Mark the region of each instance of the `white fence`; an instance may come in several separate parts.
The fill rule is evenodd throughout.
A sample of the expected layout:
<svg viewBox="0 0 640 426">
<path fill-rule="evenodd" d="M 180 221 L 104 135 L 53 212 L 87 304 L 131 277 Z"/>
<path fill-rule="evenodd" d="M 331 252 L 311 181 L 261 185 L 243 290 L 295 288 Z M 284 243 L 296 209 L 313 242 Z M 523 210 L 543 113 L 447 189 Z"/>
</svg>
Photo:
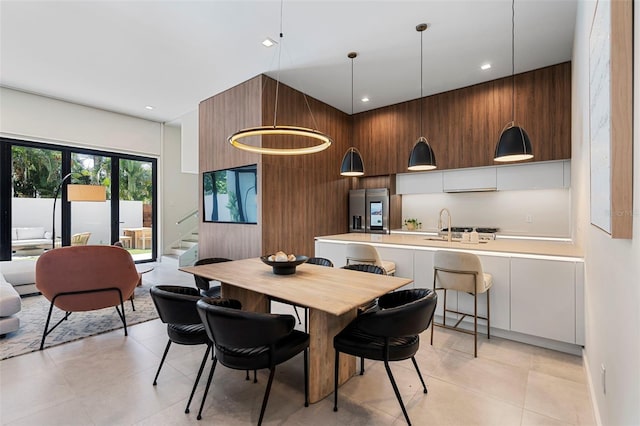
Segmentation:
<svg viewBox="0 0 640 426">
<path fill-rule="evenodd" d="M 111 200 L 103 202 L 71 202 L 71 209 L 72 221 L 71 234 L 86 232 L 91 232 L 88 244 L 111 244 L 110 237 Z M 46 231 L 52 231 L 53 198 L 12 198 L 12 227 L 44 227 Z M 122 228 L 139 228 L 143 226 L 143 201 L 120 201 L 120 226 L 119 235 L 123 235 Z M 59 199 L 56 206 L 56 236 L 61 237 L 61 200 Z"/>
</svg>

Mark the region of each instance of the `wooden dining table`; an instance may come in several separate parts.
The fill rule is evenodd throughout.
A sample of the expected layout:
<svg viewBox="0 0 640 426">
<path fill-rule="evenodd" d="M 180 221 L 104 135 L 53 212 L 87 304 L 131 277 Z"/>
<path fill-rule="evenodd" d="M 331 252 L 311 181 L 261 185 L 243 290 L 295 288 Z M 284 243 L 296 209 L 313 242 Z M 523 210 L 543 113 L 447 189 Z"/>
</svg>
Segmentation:
<svg viewBox="0 0 640 426">
<path fill-rule="evenodd" d="M 294 275 L 275 275 L 271 267 L 265 264 L 258 258 L 252 258 L 235 261 L 180 268 L 181 271 L 198 275 L 208 279 L 220 281 L 222 297 L 236 299 L 241 302 L 243 311 L 269 312 L 271 298 L 309 308 L 309 317 L 308 331 L 310 335 L 309 362 L 309 399 L 311 403 L 317 402 L 333 392 L 334 380 L 334 360 L 333 337 L 357 316 L 357 308 L 378 297 L 411 283 L 413 279 L 374 274 L 310 264 L 303 264 L 298 266 Z M 356 362 L 355 357 L 340 353 L 340 371 L 339 384 L 346 382 L 356 372 Z"/>
</svg>

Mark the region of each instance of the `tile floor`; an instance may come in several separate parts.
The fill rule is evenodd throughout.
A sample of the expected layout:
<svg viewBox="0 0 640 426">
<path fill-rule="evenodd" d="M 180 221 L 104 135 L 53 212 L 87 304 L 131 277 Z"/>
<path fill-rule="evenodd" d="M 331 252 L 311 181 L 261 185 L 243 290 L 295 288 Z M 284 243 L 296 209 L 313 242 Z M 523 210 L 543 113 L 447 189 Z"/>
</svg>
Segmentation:
<svg viewBox="0 0 640 426">
<path fill-rule="evenodd" d="M 244 380 L 244 373 L 218 366 L 204 409 L 202 422 L 195 420 L 206 381 L 202 379 L 188 415 L 184 410 L 204 349 L 199 347 L 172 346 L 156 386 L 151 384 L 166 342 L 166 328 L 158 319 L 130 327 L 128 338 L 119 330 L 10 359 L 0 362 L 0 425 L 169 425 L 198 424 L 245 425 L 257 423 L 268 372 L 258 372 L 258 384 Z M 478 359 L 472 356 L 472 336 L 436 328 L 434 347 L 429 345 L 429 331 L 425 332 L 416 357 L 430 392 L 424 395 L 411 361 L 395 362 L 391 366 L 413 424 L 448 425 L 588 425 L 595 424 L 581 358 L 498 338 L 479 339 Z M 365 376 L 356 376 L 340 388 L 339 412 L 333 412 L 332 395 L 306 409 L 303 404 L 302 355 L 278 367 L 264 421 L 266 424 L 309 425 L 405 425 L 405 421 L 381 362 L 367 362 Z M 192 279 L 164 262 L 143 277 L 151 282 L 193 285 Z M 274 304 L 275 312 L 294 313 L 290 306 Z"/>
</svg>

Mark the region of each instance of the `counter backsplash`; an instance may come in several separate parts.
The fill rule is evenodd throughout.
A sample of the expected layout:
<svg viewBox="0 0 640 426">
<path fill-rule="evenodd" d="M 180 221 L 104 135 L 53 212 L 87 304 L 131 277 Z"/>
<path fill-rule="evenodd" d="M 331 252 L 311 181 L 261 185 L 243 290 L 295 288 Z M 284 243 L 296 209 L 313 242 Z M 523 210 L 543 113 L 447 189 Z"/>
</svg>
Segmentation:
<svg viewBox="0 0 640 426">
<path fill-rule="evenodd" d="M 561 238 L 569 238 L 571 234 L 570 209 L 570 189 L 547 189 L 541 190 L 506 191 L 471 193 L 444 193 L 412 195 L 402 195 L 402 218 L 415 218 L 422 222 L 421 232 L 437 232 L 438 214 L 442 208 L 448 208 L 452 217 L 452 226 L 499 227 L 499 235 L 556 237 Z"/>
</svg>

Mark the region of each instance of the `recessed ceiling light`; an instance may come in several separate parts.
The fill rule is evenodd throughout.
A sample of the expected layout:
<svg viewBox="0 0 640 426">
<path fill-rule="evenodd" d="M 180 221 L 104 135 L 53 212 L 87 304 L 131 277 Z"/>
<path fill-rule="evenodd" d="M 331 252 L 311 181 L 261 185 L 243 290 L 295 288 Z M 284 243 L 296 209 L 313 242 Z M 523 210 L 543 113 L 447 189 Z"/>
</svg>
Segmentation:
<svg viewBox="0 0 640 426">
<path fill-rule="evenodd" d="M 145 109 L 149 110 L 153 110 L 155 108 L 152 106 L 148 105 L 144 107 L 146 108 Z"/>
<path fill-rule="evenodd" d="M 491 64 L 490 63 L 486 63 L 486 64 L 481 65 L 481 69 L 483 70 L 487 70 L 491 68 Z"/>
<path fill-rule="evenodd" d="M 366 102 L 365 103 L 370 101 L 371 100 L 367 97 L 363 97 L 361 100 L 362 102 Z"/>
<path fill-rule="evenodd" d="M 278 43 L 272 39 L 267 37 L 266 39 L 262 41 L 262 45 L 266 47 L 271 47 L 276 44 Z"/>
</svg>

